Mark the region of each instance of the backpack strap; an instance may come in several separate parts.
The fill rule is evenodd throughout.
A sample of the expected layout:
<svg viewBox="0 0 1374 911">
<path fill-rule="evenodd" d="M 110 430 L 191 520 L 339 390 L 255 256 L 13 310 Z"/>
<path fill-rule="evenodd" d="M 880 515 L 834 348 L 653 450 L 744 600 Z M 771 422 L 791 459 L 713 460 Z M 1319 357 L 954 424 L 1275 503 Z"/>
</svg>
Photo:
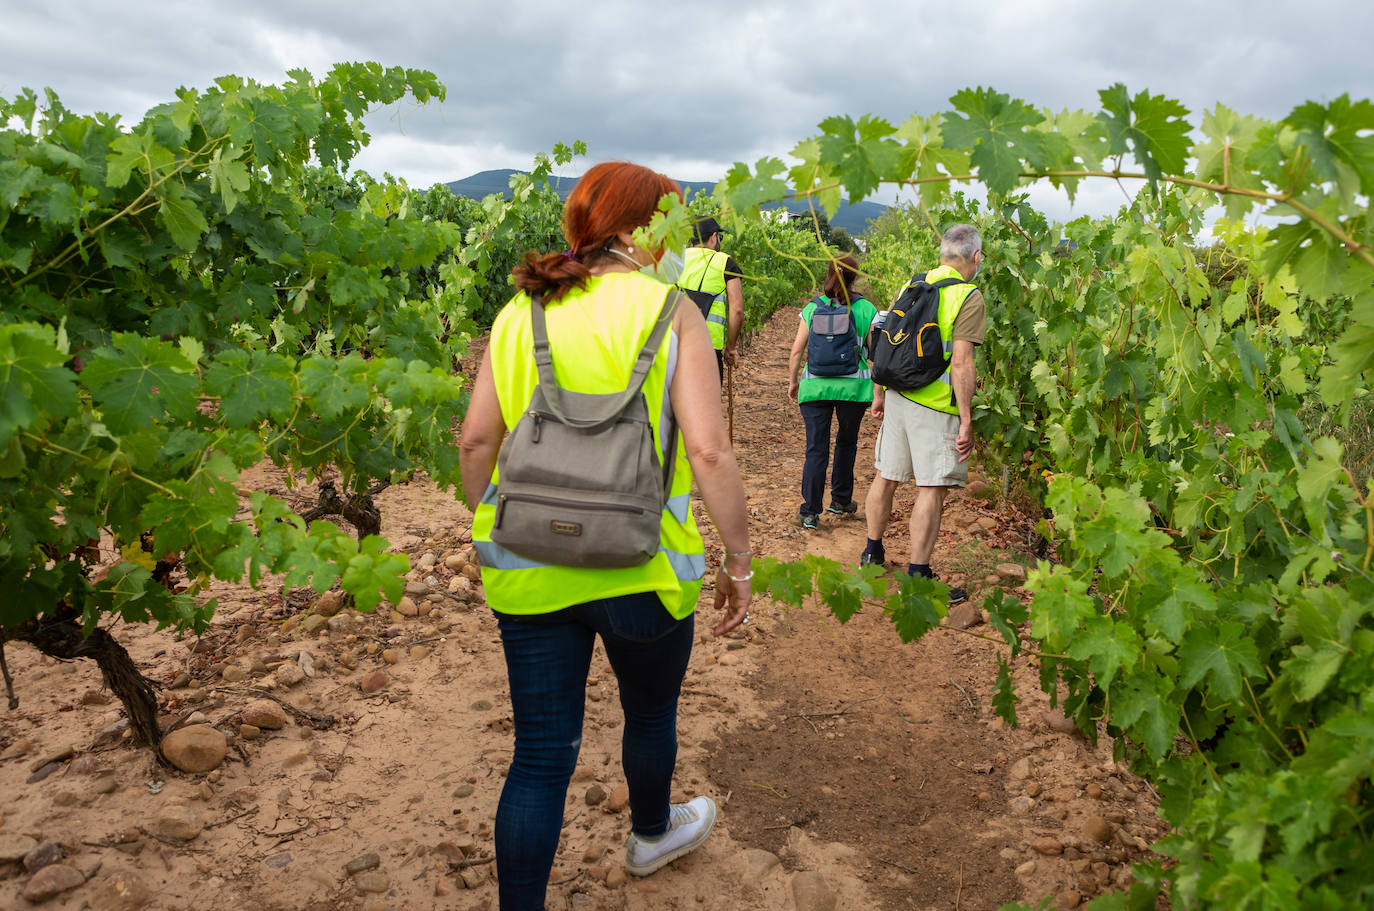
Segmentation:
<svg viewBox="0 0 1374 911">
<path fill-rule="evenodd" d="M 577 394 L 580 404 L 588 406 L 575 416 L 570 415 L 563 399 L 563 389 L 556 383 L 547 331 L 545 311 L 540 296 L 531 297 L 531 320 L 534 343 L 534 354 L 539 376 L 539 385 L 550 409 L 564 424 L 584 429 L 596 428 L 616 419 L 624 408 L 640 391 L 683 295 L 670 287 L 648 339 L 638 355 L 627 386 L 622 392 L 609 394 Z"/>
</svg>

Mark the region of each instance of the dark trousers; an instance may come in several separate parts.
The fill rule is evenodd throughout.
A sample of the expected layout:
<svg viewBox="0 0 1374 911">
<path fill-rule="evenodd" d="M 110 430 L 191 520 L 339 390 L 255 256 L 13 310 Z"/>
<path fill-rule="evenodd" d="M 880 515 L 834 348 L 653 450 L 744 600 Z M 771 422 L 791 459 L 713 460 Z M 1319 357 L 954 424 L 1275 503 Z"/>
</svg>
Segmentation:
<svg viewBox="0 0 1374 911">
<path fill-rule="evenodd" d="M 514 720 L 515 751 L 498 806 L 494 835 L 501 911 L 541 910 L 561 831 L 567 790 L 580 751 L 585 702 L 585 687 L 595 640 L 600 635 L 618 683 L 625 724 L 622 746 L 622 761 L 629 790 L 632 832 L 653 837 L 667 830 L 671 784 L 677 750 L 676 729 L 677 701 L 693 643 L 694 617 L 674 621 L 654 592 L 588 602 L 548 614 L 531 616 L 497 615 L 509 677 Z"/>
<path fill-rule="evenodd" d="M 800 408 L 806 430 L 807 439 L 802 481 L 802 512 L 817 515 L 822 511 L 826 472 L 830 459 L 830 434 L 832 413 L 838 424 L 834 445 L 834 461 L 831 473 L 831 503 L 847 503 L 853 499 L 854 469 L 860 424 L 870 404 L 861 402 L 831 401 L 801 402 Z"/>
</svg>

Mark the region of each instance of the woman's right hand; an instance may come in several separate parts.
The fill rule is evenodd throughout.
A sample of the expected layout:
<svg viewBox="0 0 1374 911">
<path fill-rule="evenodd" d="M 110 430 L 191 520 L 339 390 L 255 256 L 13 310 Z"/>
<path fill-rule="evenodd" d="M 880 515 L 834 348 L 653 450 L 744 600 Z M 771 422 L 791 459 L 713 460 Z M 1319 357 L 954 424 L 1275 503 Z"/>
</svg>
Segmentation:
<svg viewBox="0 0 1374 911">
<path fill-rule="evenodd" d="M 730 577 L 730 572 L 723 563 L 717 572 L 714 601 L 716 609 L 726 608 L 726 616 L 713 630 L 713 635 L 718 637 L 741 626 L 748 618 L 748 609 L 752 599 L 751 579 L 743 578 L 738 581 Z M 745 576 L 751 575 L 747 564 L 740 575 Z"/>
</svg>

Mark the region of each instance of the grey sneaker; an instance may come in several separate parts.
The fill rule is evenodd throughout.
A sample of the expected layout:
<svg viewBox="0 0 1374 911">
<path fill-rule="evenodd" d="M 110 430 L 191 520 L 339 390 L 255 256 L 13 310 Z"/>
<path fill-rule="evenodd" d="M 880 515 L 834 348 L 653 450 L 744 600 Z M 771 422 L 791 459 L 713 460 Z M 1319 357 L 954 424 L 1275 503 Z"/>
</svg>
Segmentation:
<svg viewBox="0 0 1374 911">
<path fill-rule="evenodd" d="M 717 817 L 717 807 L 709 797 L 699 796 L 686 803 L 671 806 L 668 829 L 664 834 L 652 839 L 631 834 L 627 841 L 625 867 L 627 872 L 636 876 L 646 876 L 699 847 L 707 838 L 712 830 Z"/>
</svg>

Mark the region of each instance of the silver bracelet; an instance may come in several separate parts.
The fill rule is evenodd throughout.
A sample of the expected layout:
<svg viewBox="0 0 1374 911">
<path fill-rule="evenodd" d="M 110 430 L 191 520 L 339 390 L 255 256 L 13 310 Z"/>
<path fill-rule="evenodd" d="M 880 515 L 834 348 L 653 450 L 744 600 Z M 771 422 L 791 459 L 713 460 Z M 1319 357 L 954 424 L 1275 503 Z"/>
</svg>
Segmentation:
<svg viewBox="0 0 1374 911">
<path fill-rule="evenodd" d="M 751 569 L 747 575 L 741 576 L 733 576 L 723 565 L 718 569 L 723 573 L 731 580 L 735 582 L 745 582 L 751 580 L 755 574 Z"/>
<path fill-rule="evenodd" d="M 733 552 L 725 551 L 725 557 L 752 557 L 755 552 L 751 549 L 739 552 Z"/>
</svg>

